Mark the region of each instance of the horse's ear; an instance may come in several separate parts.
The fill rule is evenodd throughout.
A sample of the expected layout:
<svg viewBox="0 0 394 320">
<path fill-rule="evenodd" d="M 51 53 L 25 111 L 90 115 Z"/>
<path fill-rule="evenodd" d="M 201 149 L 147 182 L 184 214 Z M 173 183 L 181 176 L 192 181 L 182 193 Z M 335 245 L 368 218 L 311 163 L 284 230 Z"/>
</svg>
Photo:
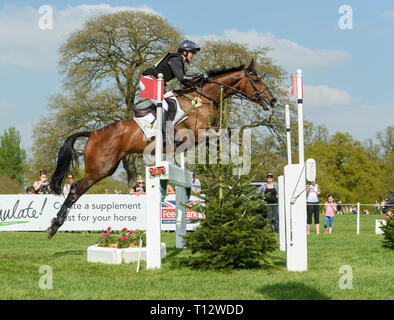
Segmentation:
<svg viewBox="0 0 394 320">
<path fill-rule="evenodd" d="M 253 58 L 250 63 L 248 67 L 247 66 L 247 70 L 251 71 L 255 71 L 255 65 L 254 58 Z"/>
</svg>

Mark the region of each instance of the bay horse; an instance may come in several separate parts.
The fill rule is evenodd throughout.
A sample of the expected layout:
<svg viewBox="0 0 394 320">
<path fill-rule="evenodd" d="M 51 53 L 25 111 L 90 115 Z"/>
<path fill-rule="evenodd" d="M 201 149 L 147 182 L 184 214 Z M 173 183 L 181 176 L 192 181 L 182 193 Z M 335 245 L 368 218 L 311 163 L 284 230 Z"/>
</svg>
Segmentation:
<svg viewBox="0 0 394 320">
<path fill-rule="evenodd" d="M 55 194 L 60 195 L 62 183 L 72 162 L 77 160 L 77 155 L 74 146 L 76 139 L 82 137 L 88 137 L 83 153 L 85 168 L 85 173 L 82 179 L 72 184 L 69 193 L 56 216 L 51 222 L 51 226 L 47 230 L 48 238 L 52 238 L 65 221 L 71 207 L 92 185 L 114 173 L 123 157 L 130 153 L 142 154 L 150 142 L 146 139 L 144 133 L 134 119 L 114 123 L 92 132 L 79 132 L 68 137 L 58 153 L 57 166 L 50 182 L 50 186 Z M 229 96 L 234 95 L 241 96 L 260 105 L 266 110 L 275 105 L 276 101 L 271 92 L 258 75 L 255 68 L 253 59 L 247 68 L 240 67 L 208 73 L 209 78 L 198 85 L 194 85 L 182 90 L 175 90 L 174 93 L 183 111 L 189 111 L 188 118 L 174 128 L 175 132 L 181 129 L 189 129 L 194 135 L 194 141 L 198 141 L 198 130 L 207 129 L 215 124 L 218 118 L 218 107 L 221 99 L 225 100 Z M 199 106 L 190 110 L 192 103 L 191 97 L 195 98 L 199 97 L 201 102 Z"/>
</svg>

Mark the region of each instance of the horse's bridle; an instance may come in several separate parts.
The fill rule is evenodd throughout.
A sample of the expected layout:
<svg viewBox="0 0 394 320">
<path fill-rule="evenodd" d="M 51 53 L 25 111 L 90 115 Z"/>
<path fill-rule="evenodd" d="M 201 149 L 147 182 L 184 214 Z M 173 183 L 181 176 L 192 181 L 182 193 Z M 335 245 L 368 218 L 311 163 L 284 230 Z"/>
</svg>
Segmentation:
<svg viewBox="0 0 394 320">
<path fill-rule="evenodd" d="M 249 71 L 245 69 L 244 68 L 245 74 L 251 85 L 254 90 L 253 96 L 256 101 L 260 100 L 260 101 L 268 107 L 269 107 L 269 103 L 266 100 L 262 95 L 265 91 L 269 91 L 268 92 L 272 97 L 272 94 L 267 85 L 265 88 L 261 90 L 258 90 L 254 84 L 252 79 L 251 78 L 252 75 L 255 75 L 259 77 L 259 79 L 262 80 L 261 77 L 258 76 L 257 73 L 253 71 Z"/>
<path fill-rule="evenodd" d="M 247 94 L 242 91 L 231 86 L 220 82 L 214 81 L 209 79 L 204 82 L 207 83 L 214 83 L 230 89 L 234 92 L 234 94 L 242 97 L 245 98 L 250 101 L 255 102 L 259 101 L 260 100 L 268 109 L 270 104 L 267 101 L 262 95 L 265 91 L 267 91 L 272 95 L 271 91 L 269 89 L 267 85 L 263 90 L 258 90 L 254 84 L 252 78 L 251 80 L 251 76 L 255 75 L 259 77 L 260 80 L 263 80 L 258 76 L 256 72 L 252 71 L 248 71 L 247 69 L 244 69 L 245 75 L 246 77 L 249 81 L 254 91 L 253 94 L 253 98 L 249 97 Z M 200 94 L 211 101 L 217 106 L 219 106 L 219 103 L 205 92 L 202 89 L 202 85 L 200 86 L 196 86 L 198 93 Z"/>
</svg>

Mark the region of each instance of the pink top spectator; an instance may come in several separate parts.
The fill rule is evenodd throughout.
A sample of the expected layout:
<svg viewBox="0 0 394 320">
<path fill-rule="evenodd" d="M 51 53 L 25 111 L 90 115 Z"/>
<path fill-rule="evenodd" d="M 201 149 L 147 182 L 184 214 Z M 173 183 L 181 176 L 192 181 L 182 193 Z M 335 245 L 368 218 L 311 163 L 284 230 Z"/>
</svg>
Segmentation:
<svg viewBox="0 0 394 320">
<path fill-rule="evenodd" d="M 335 212 L 336 210 L 337 212 L 337 207 L 336 203 L 332 202 L 333 203 L 326 202 L 325 205 L 325 216 L 332 217 L 334 216 Z"/>
</svg>

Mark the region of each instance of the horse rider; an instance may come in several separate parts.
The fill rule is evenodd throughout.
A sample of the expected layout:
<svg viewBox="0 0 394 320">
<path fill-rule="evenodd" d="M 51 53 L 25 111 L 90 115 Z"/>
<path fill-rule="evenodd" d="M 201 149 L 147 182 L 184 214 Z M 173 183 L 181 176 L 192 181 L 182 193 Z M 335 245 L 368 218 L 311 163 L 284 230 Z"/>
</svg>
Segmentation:
<svg viewBox="0 0 394 320">
<path fill-rule="evenodd" d="M 189 64 L 200 49 L 194 41 L 185 40 L 180 43 L 177 53 L 168 53 L 166 56 L 153 66 L 143 71 L 142 76 L 153 76 L 157 78 L 159 73 L 162 73 L 165 87 L 170 80 L 177 78 L 185 87 L 196 82 L 202 81 L 207 79 L 206 74 L 199 74 L 187 75 L 184 70 L 185 62 Z M 166 123 L 168 112 L 168 105 L 164 98 L 162 105 L 163 107 L 163 133 L 166 137 Z M 141 82 L 140 83 L 140 88 L 143 89 Z"/>
</svg>

